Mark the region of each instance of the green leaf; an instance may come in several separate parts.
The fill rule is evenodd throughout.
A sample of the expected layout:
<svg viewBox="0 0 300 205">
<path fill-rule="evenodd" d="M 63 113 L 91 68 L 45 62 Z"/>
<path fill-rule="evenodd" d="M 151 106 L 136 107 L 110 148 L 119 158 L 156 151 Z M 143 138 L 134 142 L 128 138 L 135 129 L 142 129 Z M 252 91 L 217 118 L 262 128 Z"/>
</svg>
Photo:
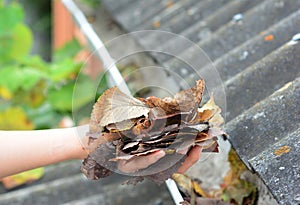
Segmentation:
<svg viewBox="0 0 300 205">
<path fill-rule="evenodd" d="M 24 67 L 31 67 L 33 69 L 43 71 L 44 73 L 48 73 L 49 71 L 49 64 L 46 62 L 42 60 L 40 56 L 35 55 L 33 56 L 27 56 L 20 59 L 18 61 L 19 64 L 24 65 Z M 49 79 L 51 78 L 49 77 L 48 77 Z M 46 75 L 45 77 L 47 77 Z"/>
<path fill-rule="evenodd" d="M 30 30 L 24 25 L 22 23 L 24 16 L 22 7 L 19 4 L 13 3 L 5 6 L 0 7 L 0 63 L 6 62 L 12 59 L 18 58 L 25 53 L 28 53 L 32 43 L 32 36 Z"/>
<path fill-rule="evenodd" d="M 90 102 L 93 102 L 94 104 L 95 94 L 95 87 L 93 83 L 89 77 L 85 75 L 81 75 L 77 80 L 74 86 L 73 101 L 73 110 L 77 110 L 81 107 L 85 105 Z"/>
<path fill-rule="evenodd" d="M 59 81 L 68 79 L 70 78 L 72 74 L 77 74 L 83 64 L 74 62 L 74 60 L 70 59 L 65 59 L 65 60 L 59 63 L 52 64 L 50 67 L 50 75 L 51 79 L 55 82 L 59 82 Z"/>
<path fill-rule="evenodd" d="M 32 87 L 36 85 L 39 80 L 43 77 L 44 77 L 44 74 L 36 70 L 34 70 L 29 68 L 25 68 L 20 71 L 20 78 L 19 78 L 22 83 L 21 87 L 26 91 L 30 90 Z"/>
<path fill-rule="evenodd" d="M 13 35 L 12 33 L 8 33 L 4 35 L 2 35 L 4 34 L 0 35 L 0 64 L 4 63 L 10 60 L 9 53 L 9 52 L 13 46 Z"/>
<path fill-rule="evenodd" d="M 53 107 L 55 109 L 61 111 L 71 111 L 72 109 L 72 97 L 74 84 L 72 83 L 71 83 L 64 86 L 59 89 L 53 89 L 48 92 L 48 96 L 47 97 L 49 102 Z"/>
<path fill-rule="evenodd" d="M 81 0 L 81 1 L 91 7 L 95 7 L 99 6 L 101 1 L 99 0 Z"/>
<path fill-rule="evenodd" d="M 79 43 L 76 39 L 73 40 L 67 43 L 61 48 L 57 49 L 54 53 L 53 60 L 56 62 L 63 61 L 64 59 L 76 57 L 74 56 L 82 49 L 80 44 Z"/>
<path fill-rule="evenodd" d="M 29 68 L 13 67 L 6 67 L 0 70 L 0 86 L 3 86 L 10 90 L 11 92 L 15 92 L 20 88 L 24 89 L 25 91 L 29 90 L 39 82 L 39 80 L 45 76 L 45 74 L 40 71 Z"/>
<path fill-rule="evenodd" d="M 30 51 L 33 43 L 33 39 L 31 31 L 28 27 L 23 24 L 17 24 L 14 29 L 13 32 L 12 39 L 11 39 L 13 42 L 12 46 L 9 51 L 9 57 L 12 59 L 19 59 L 29 54 Z"/>
<path fill-rule="evenodd" d="M 48 95 L 48 99 L 51 105 L 56 109 L 60 111 L 70 111 L 79 109 L 81 107 L 94 99 L 94 97 L 95 93 L 91 92 L 94 88 L 94 87 L 91 80 L 86 76 L 81 78 L 81 79 L 76 81 L 76 85 L 72 82 L 65 85 L 59 89 L 53 89 L 49 91 Z M 75 93 L 73 97 L 73 92 L 75 86 Z"/>
<path fill-rule="evenodd" d="M 27 106 L 31 108 L 35 108 L 39 106 L 44 103 L 45 99 L 45 94 L 46 82 L 42 81 L 40 81 L 34 86 L 30 89 L 31 90 L 26 91 L 23 89 L 19 89 L 15 92 L 11 101 L 14 104 L 18 105 Z"/>
<path fill-rule="evenodd" d="M 23 22 L 24 16 L 23 10 L 21 6 L 19 4 L 15 3 L 11 3 L 11 4 L 1 7 L 0 5 L 0 20 L 1 18 L 0 25 L 0 36 L 3 34 L 10 32 L 17 24 Z"/>
</svg>

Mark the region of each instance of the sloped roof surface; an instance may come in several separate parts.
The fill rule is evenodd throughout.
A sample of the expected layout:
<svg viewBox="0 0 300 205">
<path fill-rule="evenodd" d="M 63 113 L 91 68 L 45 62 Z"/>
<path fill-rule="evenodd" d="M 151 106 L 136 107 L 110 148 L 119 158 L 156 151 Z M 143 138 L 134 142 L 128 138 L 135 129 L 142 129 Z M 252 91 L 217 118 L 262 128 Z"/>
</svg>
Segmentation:
<svg viewBox="0 0 300 205">
<path fill-rule="evenodd" d="M 213 61 L 215 67 L 219 73 L 226 89 L 227 108 L 226 113 L 226 129 L 231 143 L 249 169 L 257 173 L 280 204 L 289 205 L 300 204 L 300 146 L 299 141 L 300 129 L 300 68 L 299 41 L 300 37 L 294 35 L 300 32 L 300 0 L 294 0 L 120 0 L 101 0 L 115 20 L 127 32 L 145 29 L 155 29 L 173 32 L 184 36 L 201 46 Z M 45 175 L 41 180 L 17 190 L 5 193 L 4 189 L 0 185 L 0 204 L 78 204 L 82 205 L 101 204 L 113 205 L 122 204 L 158 204 L 171 205 L 173 202 L 165 186 L 158 187 L 147 181 L 136 186 L 119 186 L 127 177 L 116 175 L 97 182 L 86 180 L 79 171 L 80 163 L 76 160 L 50 166 L 45 168 Z M 170 49 L 175 53 L 185 55 L 193 62 L 199 60 L 194 49 L 184 44 L 178 46 L 176 40 L 153 34 L 142 36 L 136 35 L 136 40 L 145 50 L 156 49 Z M 151 56 L 170 73 L 175 72 L 188 81 L 194 82 L 193 68 L 170 56 L 150 52 Z M 201 73 L 209 73 L 212 67 L 205 61 L 199 71 Z"/>
<path fill-rule="evenodd" d="M 161 0 L 127 0 L 123 1 L 103 0 L 104 4 L 118 23 L 128 32 L 146 29 L 155 29 L 173 32 L 184 36 L 197 43 L 211 58 L 225 85 L 227 106 L 226 121 L 227 119 L 226 130 L 229 135 L 230 142 L 248 168 L 258 174 L 280 204 L 300 204 L 300 149 L 299 145 L 300 109 L 300 37 L 295 35 L 300 32 L 300 0 L 266 0 L 262 1 L 256 0 Z M 191 61 L 196 60 L 195 50 L 184 45 L 176 45 L 175 39 L 165 39 L 152 33 L 148 35 L 136 36 L 136 40 L 147 50 L 163 48 L 168 48 L 179 54 L 186 55 Z M 193 69 L 172 56 L 151 53 L 153 58 L 167 69 L 177 73 L 186 79 L 193 78 L 192 74 Z M 204 72 L 212 67 L 204 65 L 200 70 Z"/>
</svg>

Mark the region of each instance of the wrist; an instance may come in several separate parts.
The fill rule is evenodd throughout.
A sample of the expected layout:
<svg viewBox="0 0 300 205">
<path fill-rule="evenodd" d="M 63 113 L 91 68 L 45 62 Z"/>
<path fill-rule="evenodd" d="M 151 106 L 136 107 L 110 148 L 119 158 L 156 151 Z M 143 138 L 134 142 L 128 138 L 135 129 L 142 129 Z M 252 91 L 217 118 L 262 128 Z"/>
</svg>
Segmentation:
<svg viewBox="0 0 300 205">
<path fill-rule="evenodd" d="M 73 136 L 74 139 L 72 140 L 74 143 L 74 150 L 75 150 L 73 158 L 76 159 L 83 159 L 87 157 L 88 153 L 87 149 L 88 143 L 88 139 L 86 135 L 87 131 L 88 133 L 89 126 L 87 125 L 81 125 L 83 126 L 74 127 L 73 130 L 74 133 Z"/>
</svg>

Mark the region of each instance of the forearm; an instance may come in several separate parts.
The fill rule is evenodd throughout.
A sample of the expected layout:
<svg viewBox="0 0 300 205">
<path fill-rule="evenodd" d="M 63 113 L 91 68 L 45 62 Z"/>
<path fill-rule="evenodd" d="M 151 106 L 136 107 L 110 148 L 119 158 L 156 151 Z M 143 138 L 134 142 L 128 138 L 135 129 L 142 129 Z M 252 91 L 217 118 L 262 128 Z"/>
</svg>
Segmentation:
<svg viewBox="0 0 300 205">
<path fill-rule="evenodd" d="M 0 157 L 0 178 L 9 175 L 34 168 L 72 159 L 82 159 L 87 155 L 80 142 L 80 137 L 87 132 L 88 126 L 59 129 L 24 131 L 0 131 L 0 148 L 1 152 Z"/>
</svg>

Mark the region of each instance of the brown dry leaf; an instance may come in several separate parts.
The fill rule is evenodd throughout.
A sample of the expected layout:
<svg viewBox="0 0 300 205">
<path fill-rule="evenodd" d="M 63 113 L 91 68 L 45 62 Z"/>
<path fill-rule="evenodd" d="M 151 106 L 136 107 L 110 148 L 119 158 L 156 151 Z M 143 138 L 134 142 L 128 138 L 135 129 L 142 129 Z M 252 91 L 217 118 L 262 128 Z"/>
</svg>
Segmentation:
<svg viewBox="0 0 300 205">
<path fill-rule="evenodd" d="M 163 109 L 166 113 L 167 114 L 172 114 L 180 112 L 190 112 L 199 107 L 204 92 L 205 86 L 204 80 L 198 80 L 195 86 L 189 89 L 181 91 L 175 94 L 174 98 L 167 97 L 162 99 L 155 97 L 151 96 L 146 99 L 147 105 L 150 107 L 159 107 Z"/>
<path fill-rule="evenodd" d="M 95 104 L 93 110 L 91 118 L 91 124 L 94 126 L 92 130 L 96 130 L 98 131 L 97 127 L 103 127 L 110 124 L 115 123 L 148 115 L 150 108 L 146 106 L 143 102 L 131 96 L 129 96 L 120 91 L 117 87 L 113 87 L 104 92 L 102 96 L 98 100 Z"/>
<path fill-rule="evenodd" d="M 180 190 L 184 195 L 185 201 L 180 204 L 189 205 L 195 204 L 198 205 L 233 205 L 232 203 L 226 202 L 221 199 L 221 196 L 217 197 L 215 197 L 209 193 L 201 187 L 201 181 L 198 179 L 194 179 L 189 177 L 189 176 L 182 174 L 177 174 L 177 173 L 172 175 L 173 178 L 177 184 Z"/>
<path fill-rule="evenodd" d="M 195 121 L 204 122 L 208 122 L 208 120 L 212 118 L 214 114 L 214 112 L 215 111 L 211 110 L 206 109 L 206 110 L 201 111 L 203 112 L 197 112 L 197 115 L 195 119 L 193 120 Z"/>
<path fill-rule="evenodd" d="M 146 151 L 140 153 L 134 154 L 121 155 L 116 157 L 117 158 L 113 158 L 108 161 L 111 161 L 126 160 L 126 161 L 131 160 L 135 157 L 148 155 L 149 154 L 159 151 L 161 149 L 154 149 Z"/>
<path fill-rule="evenodd" d="M 244 180 L 236 179 L 232 181 L 231 184 L 224 189 L 222 197 L 224 201 L 230 202 L 234 201 L 237 205 L 244 205 L 244 200 L 245 202 L 246 198 L 251 197 L 252 193 L 255 192 L 256 192 L 256 190 L 255 186 L 251 183 Z M 249 199 L 252 201 L 254 200 Z"/>
<path fill-rule="evenodd" d="M 224 202 L 224 201 L 219 199 L 205 198 L 201 198 L 199 197 L 196 199 L 197 205 L 233 205 L 233 204 L 228 202 Z"/>
<path fill-rule="evenodd" d="M 93 180 L 106 177 L 112 174 L 112 171 L 104 167 L 99 164 L 90 156 L 89 155 L 86 159 L 85 158 L 81 167 L 81 171 L 84 173 L 87 178 Z"/>
<path fill-rule="evenodd" d="M 219 151 L 219 146 L 217 142 L 218 141 L 214 141 L 210 146 L 205 148 L 203 146 L 202 152 L 211 152 L 218 153 Z M 201 146 L 200 144 L 199 146 Z"/>
<path fill-rule="evenodd" d="M 230 205 L 230 203 L 225 202 L 219 198 L 214 198 L 201 187 L 201 181 L 198 179 L 193 179 L 188 176 L 188 175 L 176 173 L 172 175 L 173 180 L 174 179 L 178 186 L 180 190 L 184 195 L 186 199 L 188 199 L 189 202 L 186 201 L 185 203 L 190 205 L 194 204 L 203 205 L 215 205 L 213 204 L 222 205 Z"/>
<path fill-rule="evenodd" d="M 184 174 L 173 173 L 172 177 L 179 187 L 179 188 L 185 195 L 190 197 L 190 202 L 191 204 L 195 204 L 195 194 L 194 192 L 191 178 Z"/>
<path fill-rule="evenodd" d="M 216 127 L 221 123 L 223 119 L 220 114 L 221 111 L 219 107 L 215 105 L 213 98 L 205 104 L 203 109 L 199 109 L 205 86 L 203 80 L 198 80 L 195 86 L 191 88 L 175 94 L 174 98 L 169 97 L 161 99 L 156 97 L 143 98 L 137 99 L 126 95 L 115 87 L 108 90 L 100 97 L 94 106 L 90 122 L 89 143 L 92 151 L 82 166 L 82 170 L 90 178 L 94 178 L 105 177 L 108 169 L 114 170 L 118 169 L 118 163 L 134 160 L 140 156 L 146 156 L 159 150 L 165 151 L 166 155 L 157 162 L 151 165 L 146 169 L 138 170 L 135 174 L 144 176 L 158 183 L 161 183 L 177 171 L 192 146 L 199 145 L 203 147 L 203 151 L 208 151 L 213 152 L 218 151 L 218 145 L 216 136 L 224 133 Z"/>
<path fill-rule="evenodd" d="M 221 115 L 221 108 L 215 104 L 215 102 L 213 97 L 211 94 L 210 100 L 202 106 L 202 107 L 198 109 L 198 113 L 197 117 L 201 117 L 200 118 L 199 120 L 203 120 L 202 118 L 207 117 L 205 120 L 207 120 L 211 125 L 215 127 L 219 127 L 220 125 L 224 123 L 224 119 Z"/>
<path fill-rule="evenodd" d="M 133 127 L 138 120 L 137 118 L 133 119 L 124 120 L 120 122 L 112 123 L 105 126 L 107 130 L 108 129 L 111 132 L 117 132 L 121 131 L 128 130 Z"/>
<path fill-rule="evenodd" d="M 224 181 L 221 185 L 223 191 L 222 198 L 224 201 L 231 202 L 235 201 L 235 204 L 239 205 L 243 205 L 245 200 L 246 201 L 250 201 L 254 202 L 256 197 L 257 197 L 257 190 L 254 184 L 251 182 L 241 179 L 241 176 L 243 172 L 247 169 L 243 163 L 242 163 L 237 154 L 233 149 L 231 149 L 228 156 L 228 161 L 230 162 L 230 166 L 231 168 L 227 174 L 224 179 Z M 254 203 L 249 203 L 252 204 Z"/>
<path fill-rule="evenodd" d="M 202 188 L 198 180 L 192 179 L 192 184 L 194 192 L 200 196 L 205 197 L 210 197 L 208 193 Z"/>
</svg>

